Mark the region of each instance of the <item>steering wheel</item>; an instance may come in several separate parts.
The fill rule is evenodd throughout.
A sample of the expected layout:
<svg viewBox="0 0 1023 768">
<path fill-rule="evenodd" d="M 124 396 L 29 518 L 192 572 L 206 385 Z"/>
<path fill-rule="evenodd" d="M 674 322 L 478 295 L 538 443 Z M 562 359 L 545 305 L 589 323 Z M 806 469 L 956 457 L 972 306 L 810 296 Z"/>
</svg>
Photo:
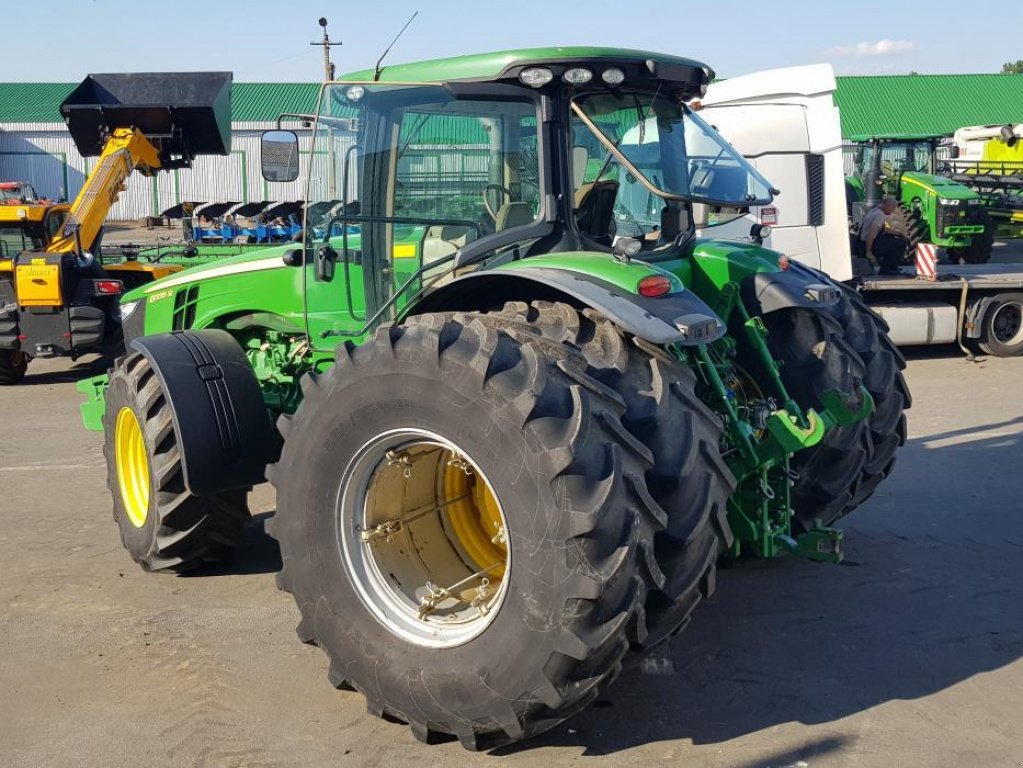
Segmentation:
<svg viewBox="0 0 1023 768">
<path fill-rule="evenodd" d="M 484 206 L 488 215 L 496 222 L 497 220 L 497 212 L 491 207 L 490 203 L 489 194 L 491 190 L 497 190 L 503 195 L 507 195 L 507 199 L 511 200 L 513 195 L 510 189 L 499 184 L 491 183 L 484 188 L 483 197 Z"/>
</svg>

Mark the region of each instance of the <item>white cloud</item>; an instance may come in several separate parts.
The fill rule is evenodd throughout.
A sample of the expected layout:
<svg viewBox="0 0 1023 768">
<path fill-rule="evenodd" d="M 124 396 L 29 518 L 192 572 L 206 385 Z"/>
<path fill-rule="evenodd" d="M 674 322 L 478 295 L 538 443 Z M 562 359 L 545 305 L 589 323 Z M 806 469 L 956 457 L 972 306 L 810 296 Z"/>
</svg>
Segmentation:
<svg viewBox="0 0 1023 768">
<path fill-rule="evenodd" d="M 883 39 L 876 42 L 861 42 L 855 45 L 836 46 L 823 52 L 825 56 L 862 58 L 867 57 L 882 57 L 899 55 L 909 53 L 917 50 L 915 45 L 912 41 Z"/>
</svg>

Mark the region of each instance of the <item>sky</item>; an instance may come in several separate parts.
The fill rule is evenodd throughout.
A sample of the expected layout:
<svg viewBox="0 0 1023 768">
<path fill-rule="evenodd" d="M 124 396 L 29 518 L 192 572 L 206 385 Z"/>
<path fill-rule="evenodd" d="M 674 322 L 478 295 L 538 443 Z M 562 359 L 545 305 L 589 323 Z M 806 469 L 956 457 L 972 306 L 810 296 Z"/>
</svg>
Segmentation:
<svg viewBox="0 0 1023 768">
<path fill-rule="evenodd" d="M 1003 63 L 1023 58 L 1023 46 L 1018 35 L 966 34 L 954 20 L 963 14 L 963 3 L 946 0 L 915 2 L 767 0 L 733 3 L 641 0 L 378 0 L 361 3 L 314 0 L 247 0 L 243 2 L 180 0 L 158 3 L 140 0 L 48 0 L 44 2 L 4 2 L 4 67 L 0 79 L 11 81 L 76 81 L 91 72 L 233 70 L 236 82 L 315 81 L 323 78 L 322 49 L 308 44 L 323 38 L 317 20 L 325 15 L 331 40 L 343 42 L 330 53 L 339 74 L 370 67 L 415 10 L 420 14 L 386 59 L 394 63 L 519 47 L 590 44 L 646 49 L 694 58 L 709 64 L 721 78 L 783 66 L 830 62 L 838 75 L 999 72 Z"/>
</svg>

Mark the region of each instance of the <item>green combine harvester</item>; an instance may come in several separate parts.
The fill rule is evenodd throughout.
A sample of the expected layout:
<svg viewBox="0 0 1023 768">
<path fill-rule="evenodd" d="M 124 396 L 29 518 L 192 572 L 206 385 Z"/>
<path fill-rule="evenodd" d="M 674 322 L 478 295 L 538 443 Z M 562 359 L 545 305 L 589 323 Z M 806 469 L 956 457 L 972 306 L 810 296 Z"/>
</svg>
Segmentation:
<svg viewBox="0 0 1023 768">
<path fill-rule="evenodd" d="M 943 247 L 952 262 L 983 263 L 989 261 L 995 236 L 995 227 L 979 194 L 970 188 L 939 174 L 936 166 L 935 151 L 943 136 L 864 136 L 853 140 L 859 145 L 854 148 L 854 174 L 846 179 L 846 198 L 854 226 L 885 196 L 894 197 L 900 205 L 893 217 L 893 230 L 904 236 L 909 244 L 908 258 L 911 262 L 918 242 L 928 242 Z"/>
<path fill-rule="evenodd" d="M 686 104 L 703 94 L 714 73 L 700 62 L 641 51 L 600 48 L 544 48 L 493 53 L 365 71 L 323 86 L 309 152 L 307 212 L 302 242 L 243 254 L 184 271 L 126 294 L 120 304 L 128 350 L 107 377 L 82 382 L 86 425 L 102 429 L 115 517 L 127 552 L 147 571 L 186 571 L 225 557 L 242 539 L 248 489 L 268 479 L 277 489 L 277 512 L 267 527 L 282 547 L 278 586 L 292 593 L 300 610 L 299 637 L 329 654 L 331 684 L 365 695 L 370 713 L 407 723 L 422 742 L 456 738 L 470 750 L 521 740 L 547 730 L 595 700 L 633 656 L 661 644 L 687 624 L 695 607 L 713 592 L 718 560 L 793 554 L 831 563 L 841 559 L 841 532 L 830 526 L 866 500 L 889 473 L 906 435 L 904 361 L 856 293 L 756 243 L 696 239 L 692 205 L 756 205 L 772 200 L 771 186 Z M 264 175 L 279 182 L 299 175 L 296 134 L 282 129 L 263 135 Z"/>
</svg>

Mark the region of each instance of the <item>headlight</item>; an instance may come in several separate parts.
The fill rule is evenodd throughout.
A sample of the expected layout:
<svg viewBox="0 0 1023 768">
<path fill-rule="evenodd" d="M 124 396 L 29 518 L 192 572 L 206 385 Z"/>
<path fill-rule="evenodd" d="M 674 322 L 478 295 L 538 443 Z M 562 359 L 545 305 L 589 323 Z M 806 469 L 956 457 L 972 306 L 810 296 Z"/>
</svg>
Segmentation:
<svg viewBox="0 0 1023 768">
<path fill-rule="evenodd" d="M 533 67 L 522 71 L 518 77 L 522 83 L 534 88 L 540 88 L 553 80 L 553 73 L 549 69 L 541 67 Z"/>
<path fill-rule="evenodd" d="M 609 68 L 602 73 L 602 80 L 607 84 L 613 87 L 619 85 L 624 81 L 625 77 L 624 71 L 618 68 Z"/>
<path fill-rule="evenodd" d="M 943 199 L 939 199 L 939 204 L 949 206 L 954 206 L 959 205 L 960 201 L 956 199 L 945 199 L 941 198 Z"/>
<path fill-rule="evenodd" d="M 119 304 L 120 318 L 123 324 L 136 310 L 141 301 L 134 301 Z"/>
<path fill-rule="evenodd" d="M 578 67 L 567 70 L 563 75 L 563 79 L 567 82 L 574 85 L 579 85 L 587 83 L 592 79 L 593 75 L 589 69 Z"/>
</svg>

